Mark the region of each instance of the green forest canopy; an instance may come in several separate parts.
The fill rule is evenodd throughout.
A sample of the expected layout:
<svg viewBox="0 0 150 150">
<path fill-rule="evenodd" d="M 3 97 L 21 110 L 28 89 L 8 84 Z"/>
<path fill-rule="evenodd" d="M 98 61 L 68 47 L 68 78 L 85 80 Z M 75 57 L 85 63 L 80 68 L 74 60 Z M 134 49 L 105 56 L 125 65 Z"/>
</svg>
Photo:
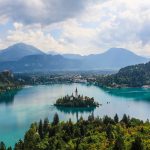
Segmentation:
<svg viewBox="0 0 150 150">
<path fill-rule="evenodd" d="M 98 77 L 97 80 L 97 84 L 102 86 L 119 87 L 125 87 L 123 86 L 130 87 L 141 87 L 145 85 L 149 85 L 150 87 L 150 61 L 149 63 L 143 64 L 141 64 L 130 66 L 120 69 L 118 73 L 111 75 Z"/>
<path fill-rule="evenodd" d="M 23 140 L 19 140 L 15 145 L 15 150 L 100 150 L 150 150 L 150 124 L 148 120 L 144 122 L 138 119 L 131 118 L 125 114 L 121 120 L 119 120 L 117 113 L 113 119 L 105 115 L 103 118 L 96 117 L 96 119 L 93 114 L 89 116 L 87 120 L 85 120 L 81 117 L 75 124 L 70 120 L 66 122 L 59 122 L 59 117 L 56 113 L 51 124 L 47 118 L 42 121 L 41 119 L 39 123 L 33 123 L 28 131 L 26 132 Z M 6 150 L 5 144 L 2 141 L 0 144 L 0 150 Z M 7 150 L 12 150 L 10 146 Z"/>
</svg>

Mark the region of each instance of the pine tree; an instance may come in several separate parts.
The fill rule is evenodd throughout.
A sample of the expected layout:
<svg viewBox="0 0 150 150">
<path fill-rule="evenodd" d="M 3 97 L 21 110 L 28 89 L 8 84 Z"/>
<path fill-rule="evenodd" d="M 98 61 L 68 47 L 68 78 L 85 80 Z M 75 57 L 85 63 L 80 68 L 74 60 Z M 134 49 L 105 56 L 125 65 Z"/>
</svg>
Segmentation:
<svg viewBox="0 0 150 150">
<path fill-rule="evenodd" d="M 49 122 L 48 118 L 45 118 L 44 120 L 43 127 L 43 131 L 44 135 L 48 132 L 48 128 Z"/>
<path fill-rule="evenodd" d="M 111 124 L 114 124 L 114 120 L 106 115 L 105 117 L 104 115 L 103 122 L 105 125 Z"/>
<path fill-rule="evenodd" d="M 12 148 L 10 147 L 8 147 L 7 150 L 12 150 Z M 21 150 L 21 149 L 20 148 L 20 150 Z"/>
<path fill-rule="evenodd" d="M 131 150 L 144 150 L 144 147 L 142 141 L 140 137 L 136 137 L 135 139 L 136 140 L 132 142 Z"/>
<path fill-rule="evenodd" d="M 114 116 L 114 120 L 116 124 L 117 123 L 119 122 L 119 118 L 117 114 Z"/>
<path fill-rule="evenodd" d="M 129 119 L 130 121 L 129 116 L 128 118 L 126 114 L 124 114 L 122 120 L 121 121 L 125 123 L 127 126 L 129 123 Z"/>
<path fill-rule="evenodd" d="M 36 124 L 32 124 L 30 128 L 26 133 L 24 139 L 24 149 L 27 150 L 37 150 L 35 146 L 36 145 L 38 145 L 36 144 L 40 142 L 40 137 L 38 133 L 37 135 L 37 129 Z"/>
<path fill-rule="evenodd" d="M 112 125 L 110 124 L 109 123 L 106 129 L 107 138 L 110 139 L 114 138 L 113 137 L 112 129 Z"/>
<path fill-rule="evenodd" d="M 94 120 L 94 113 L 92 111 L 92 114 L 88 116 L 88 121 L 90 122 Z"/>
<path fill-rule="evenodd" d="M 38 131 L 41 139 L 43 139 L 43 125 L 42 120 L 40 120 L 39 125 Z"/>
<path fill-rule="evenodd" d="M 6 147 L 4 143 L 2 142 L 0 142 L 0 150 L 6 150 Z"/>
<path fill-rule="evenodd" d="M 124 141 L 122 137 L 120 135 L 116 140 L 114 145 L 113 150 L 124 150 Z"/>
<path fill-rule="evenodd" d="M 59 117 L 57 113 L 54 115 L 54 116 L 53 120 L 52 125 L 57 125 L 59 122 Z"/>
<path fill-rule="evenodd" d="M 15 146 L 14 150 L 23 150 L 24 148 L 24 144 L 22 140 L 19 140 L 19 142 L 15 144 Z"/>
</svg>

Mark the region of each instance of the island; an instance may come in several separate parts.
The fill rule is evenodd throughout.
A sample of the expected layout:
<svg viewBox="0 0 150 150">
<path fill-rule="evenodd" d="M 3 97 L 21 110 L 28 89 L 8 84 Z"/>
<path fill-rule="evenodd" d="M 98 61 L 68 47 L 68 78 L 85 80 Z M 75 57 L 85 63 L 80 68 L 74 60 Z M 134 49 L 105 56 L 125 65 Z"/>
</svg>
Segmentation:
<svg viewBox="0 0 150 150">
<path fill-rule="evenodd" d="M 82 96 L 78 94 L 78 91 L 76 87 L 75 94 L 74 96 L 73 92 L 71 96 L 67 95 L 61 98 L 57 99 L 56 104 L 55 102 L 54 106 L 61 107 L 79 107 L 83 108 L 81 107 L 86 108 L 84 107 L 88 108 L 93 107 L 98 107 L 99 105 L 99 103 L 94 101 L 94 98 L 93 97 L 91 98 L 87 96 Z"/>
</svg>

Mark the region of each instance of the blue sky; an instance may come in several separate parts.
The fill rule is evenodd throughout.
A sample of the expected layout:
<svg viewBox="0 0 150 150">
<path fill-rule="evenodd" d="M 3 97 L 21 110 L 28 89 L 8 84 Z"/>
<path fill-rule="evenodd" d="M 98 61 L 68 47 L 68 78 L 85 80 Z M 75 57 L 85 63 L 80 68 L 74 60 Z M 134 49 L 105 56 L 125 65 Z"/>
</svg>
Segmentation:
<svg viewBox="0 0 150 150">
<path fill-rule="evenodd" d="M 150 57 L 150 1 L 148 0 L 88 0 L 0 0 L 0 49 L 3 49 L 15 43 L 22 42 L 33 45 L 37 47 L 46 52 L 50 51 L 54 51 L 60 53 L 75 53 L 85 55 L 93 53 L 101 53 L 112 47 L 120 47 L 128 49 L 139 55 Z"/>
</svg>

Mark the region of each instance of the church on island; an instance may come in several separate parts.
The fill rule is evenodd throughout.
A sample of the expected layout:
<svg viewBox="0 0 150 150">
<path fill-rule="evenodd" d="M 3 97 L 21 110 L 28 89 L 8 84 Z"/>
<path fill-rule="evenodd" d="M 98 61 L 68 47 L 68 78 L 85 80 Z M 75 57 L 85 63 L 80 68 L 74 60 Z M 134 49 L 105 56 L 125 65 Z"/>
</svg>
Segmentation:
<svg viewBox="0 0 150 150">
<path fill-rule="evenodd" d="M 72 93 L 71 97 L 70 97 L 73 101 L 74 96 L 76 98 L 78 98 L 78 89 L 76 87 L 75 94 Z M 68 94 L 67 96 L 69 96 Z"/>
<path fill-rule="evenodd" d="M 73 92 L 71 96 L 67 95 L 58 99 L 57 100 L 55 104 L 53 105 L 57 106 L 72 107 L 97 107 L 100 105 L 96 102 L 95 102 L 93 97 L 91 98 L 87 96 L 83 96 L 82 94 L 82 96 L 78 94 L 78 90 L 76 87 L 74 95 Z"/>
</svg>

